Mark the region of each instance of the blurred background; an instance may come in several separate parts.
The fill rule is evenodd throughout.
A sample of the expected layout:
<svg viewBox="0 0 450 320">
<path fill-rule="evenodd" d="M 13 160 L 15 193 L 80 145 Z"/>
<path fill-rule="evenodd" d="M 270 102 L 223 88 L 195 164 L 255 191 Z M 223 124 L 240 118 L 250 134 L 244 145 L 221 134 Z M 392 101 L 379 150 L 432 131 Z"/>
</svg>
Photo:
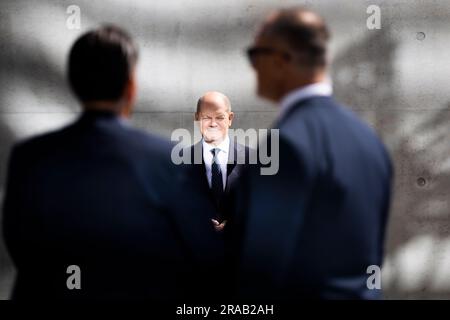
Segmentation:
<svg viewBox="0 0 450 320">
<path fill-rule="evenodd" d="M 331 72 L 336 97 L 357 113 L 376 130 L 389 149 L 395 165 L 395 185 L 387 238 L 385 263 L 383 267 L 382 288 L 387 299 L 450 299 L 450 93 L 449 89 L 450 69 L 450 2 L 445 0 L 333 1 L 194 0 L 190 1 L 172 0 L 47 1 L 1 0 L 0 6 L 0 204 L 3 197 L 7 161 L 12 144 L 21 139 L 66 125 L 78 116 L 80 109 L 67 86 L 65 76 L 66 57 L 71 45 L 80 34 L 105 22 L 115 23 L 129 31 L 140 47 L 140 61 L 138 66 L 139 98 L 132 120 L 135 126 L 169 137 L 175 128 L 193 129 L 193 112 L 198 98 L 204 91 L 217 90 L 229 95 L 235 114 L 234 128 L 269 128 L 275 117 L 276 107 L 256 97 L 254 75 L 245 58 L 244 49 L 251 43 L 258 24 L 268 11 L 277 7 L 302 4 L 316 10 L 326 18 L 332 32 L 331 55 L 333 60 Z M 8 299 L 16 272 L 0 239 L 0 299 Z M 369 30 L 365 21 L 372 15 L 366 12 L 369 5 L 377 5 L 381 10 L 381 29 Z M 70 27 L 74 11 L 68 9 L 72 4 L 80 8 L 80 29 Z"/>
</svg>

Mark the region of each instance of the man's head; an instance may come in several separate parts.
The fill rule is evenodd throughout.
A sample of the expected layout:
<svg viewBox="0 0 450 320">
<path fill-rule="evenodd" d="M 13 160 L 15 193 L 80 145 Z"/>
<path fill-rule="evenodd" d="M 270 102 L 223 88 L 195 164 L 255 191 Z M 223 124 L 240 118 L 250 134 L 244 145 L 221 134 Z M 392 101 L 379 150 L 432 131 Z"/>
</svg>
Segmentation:
<svg viewBox="0 0 450 320">
<path fill-rule="evenodd" d="M 325 73 L 327 62 L 327 43 L 330 37 L 328 29 L 323 19 L 312 11 L 303 8 L 279 9 L 268 16 L 261 27 L 255 39 L 254 45 L 247 52 L 250 60 L 257 74 L 258 90 L 259 95 L 273 101 L 277 102 L 288 92 L 302 86 L 321 81 L 325 78 Z"/>
<path fill-rule="evenodd" d="M 127 116 L 130 112 L 136 96 L 135 66 L 137 61 L 138 51 L 130 36 L 120 28 L 109 25 L 85 33 L 77 40 L 70 51 L 68 65 L 68 79 L 72 89 L 77 97 L 86 109 L 100 109 L 112 111 Z"/>
<path fill-rule="evenodd" d="M 232 123 L 234 115 L 231 109 L 231 105 L 229 99 L 223 94 L 219 92 L 207 92 L 198 100 L 196 113 L 195 114 L 195 120 L 199 122 L 201 134 L 206 142 L 216 145 L 220 144 L 228 134 L 228 130 Z"/>
</svg>

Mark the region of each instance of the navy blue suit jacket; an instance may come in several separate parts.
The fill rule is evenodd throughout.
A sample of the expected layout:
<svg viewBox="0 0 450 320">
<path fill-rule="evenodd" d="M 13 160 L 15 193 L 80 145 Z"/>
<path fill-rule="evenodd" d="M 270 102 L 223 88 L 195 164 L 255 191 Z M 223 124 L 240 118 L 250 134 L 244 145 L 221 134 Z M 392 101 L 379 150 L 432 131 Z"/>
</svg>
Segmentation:
<svg viewBox="0 0 450 320">
<path fill-rule="evenodd" d="M 216 211 L 212 218 L 218 219 L 218 221 L 228 220 L 230 213 L 233 209 L 233 199 L 234 191 L 237 185 L 241 175 L 245 167 L 249 163 L 252 150 L 248 147 L 231 140 L 230 141 L 230 149 L 234 151 L 229 153 L 227 168 L 227 180 L 224 182 L 225 186 L 224 193 L 221 199 L 215 199 L 214 195 L 209 186 L 206 174 L 206 170 L 203 158 L 203 146 L 201 141 L 189 147 L 190 156 L 191 160 L 191 164 L 187 165 L 185 169 L 192 173 L 192 182 L 197 184 L 200 191 L 208 197 L 215 207 Z M 201 157 L 201 163 L 194 163 L 195 158 L 193 154 L 197 153 L 199 158 Z"/>
<path fill-rule="evenodd" d="M 367 268 L 372 265 L 382 266 L 384 237 L 390 199 L 391 177 L 391 163 L 385 148 L 373 131 L 352 113 L 329 97 L 313 97 L 296 103 L 276 124 L 274 128 L 279 128 L 279 172 L 275 175 L 261 175 L 258 167 L 252 167 L 245 176 L 239 194 L 238 207 L 234 221 L 229 230 L 233 235 L 238 274 L 237 288 L 239 296 L 252 297 L 268 297 L 286 299 L 302 297 L 307 298 L 342 298 L 371 299 L 380 297 L 380 290 L 370 290 L 367 286 Z"/>
<path fill-rule="evenodd" d="M 86 112 L 75 123 L 58 131 L 40 136 L 16 145 L 11 154 L 4 210 L 4 235 L 6 244 L 17 270 L 17 277 L 13 298 L 135 298 L 168 299 L 202 296 L 214 297 L 211 273 L 222 265 L 222 241 L 212 227 L 210 217 L 214 209 L 190 183 L 180 167 L 173 166 L 170 158 L 171 144 L 162 139 L 131 128 L 111 113 L 99 112 Z M 66 281 L 69 276 L 66 272 L 69 265 L 78 265 L 81 269 L 81 290 L 67 290 Z"/>
</svg>

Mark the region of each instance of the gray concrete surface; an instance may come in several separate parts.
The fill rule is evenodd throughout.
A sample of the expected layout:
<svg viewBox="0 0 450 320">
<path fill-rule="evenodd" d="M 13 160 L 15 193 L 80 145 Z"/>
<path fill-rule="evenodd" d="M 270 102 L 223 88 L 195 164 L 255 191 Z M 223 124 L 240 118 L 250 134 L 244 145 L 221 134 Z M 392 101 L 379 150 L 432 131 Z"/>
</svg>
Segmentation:
<svg viewBox="0 0 450 320">
<path fill-rule="evenodd" d="M 276 115 L 274 106 L 257 98 L 254 93 L 255 79 L 242 51 L 250 43 L 258 22 L 269 9 L 292 4 L 306 4 L 320 12 L 328 21 L 333 32 L 332 51 L 333 64 L 331 74 L 336 96 L 374 127 L 387 145 L 395 162 L 396 178 L 382 282 L 386 298 L 415 299 L 450 298 L 450 96 L 448 88 L 450 65 L 448 54 L 450 47 L 450 1 L 397 0 L 387 1 L 273 1 L 245 0 L 147 1 L 143 0 L 77 1 L 44 1 L 4 0 L 0 5 L 0 196 L 3 192 L 6 164 L 11 145 L 17 140 L 67 124 L 77 116 L 79 109 L 65 82 L 66 55 L 73 41 L 83 32 L 103 22 L 118 23 L 135 36 L 141 50 L 138 74 L 140 83 L 139 98 L 132 121 L 137 126 L 169 137 L 172 130 L 181 127 L 193 129 L 192 114 L 198 96 L 204 91 L 218 90 L 228 94 L 237 113 L 235 127 L 248 128 L 268 128 Z M 8 298 L 14 275 L 14 269 L 0 240 L 0 299 Z M 70 30 L 66 27 L 67 7 L 74 4 L 81 8 L 81 30 Z M 367 6 L 375 4 L 381 8 L 381 30 L 367 30 Z"/>
</svg>

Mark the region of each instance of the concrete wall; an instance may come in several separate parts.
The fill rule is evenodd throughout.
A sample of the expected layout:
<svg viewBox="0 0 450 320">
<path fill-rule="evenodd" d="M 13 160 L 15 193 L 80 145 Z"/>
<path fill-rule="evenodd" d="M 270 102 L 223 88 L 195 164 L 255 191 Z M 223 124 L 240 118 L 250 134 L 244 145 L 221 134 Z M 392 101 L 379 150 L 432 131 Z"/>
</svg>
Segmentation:
<svg viewBox="0 0 450 320">
<path fill-rule="evenodd" d="M 242 50 L 251 43 L 257 23 L 269 9 L 291 4 L 306 4 L 318 10 L 328 21 L 333 33 L 332 54 L 334 60 L 331 73 L 336 95 L 376 129 L 387 145 L 395 162 L 396 176 L 393 203 L 389 225 L 386 262 L 383 271 L 383 286 L 387 298 L 450 298 L 450 100 L 447 80 L 450 76 L 450 62 L 448 56 L 450 45 L 450 3 L 446 1 L 397 0 L 393 1 L 262 1 L 254 0 L 178 1 L 174 0 L 44 1 L 5 0 L 0 3 L 0 192 L 3 195 L 6 162 L 11 145 L 17 140 L 67 124 L 77 116 L 79 109 L 65 82 L 66 55 L 73 41 L 83 32 L 103 22 L 118 23 L 134 35 L 140 46 L 141 54 L 138 73 L 140 84 L 139 100 L 132 121 L 137 126 L 169 137 L 172 130 L 181 127 L 193 129 L 192 114 L 197 98 L 203 91 L 218 90 L 228 95 L 237 114 L 235 128 L 267 128 L 274 119 L 276 108 L 254 95 L 255 79 Z M 0 240 L 0 298 L 8 298 L 14 271 Z M 367 6 L 375 4 L 381 8 L 381 30 L 367 30 Z M 67 29 L 67 7 L 73 4 L 81 8 L 81 30 Z"/>
</svg>

